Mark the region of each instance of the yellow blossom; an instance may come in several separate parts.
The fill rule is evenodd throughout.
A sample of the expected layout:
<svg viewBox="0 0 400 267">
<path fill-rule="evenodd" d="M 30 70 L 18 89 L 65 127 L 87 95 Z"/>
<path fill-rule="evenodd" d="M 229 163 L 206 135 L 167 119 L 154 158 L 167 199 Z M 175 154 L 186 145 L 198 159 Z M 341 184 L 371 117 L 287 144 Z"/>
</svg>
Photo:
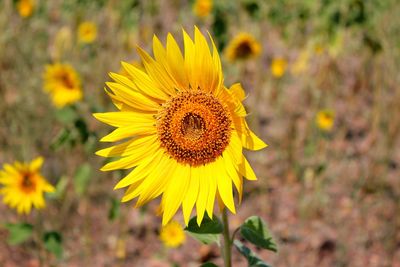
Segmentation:
<svg viewBox="0 0 400 267">
<path fill-rule="evenodd" d="M 171 221 L 166 225 L 162 227 L 160 234 L 160 238 L 163 243 L 166 247 L 174 248 L 178 247 L 184 243 L 186 239 L 185 233 L 182 227 L 179 223 L 175 221 Z"/>
<path fill-rule="evenodd" d="M 195 15 L 199 17 L 205 17 L 209 15 L 212 9 L 213 5 L 213 1 L 211 0 L 196 0 L 196 1 L 194 4 L 193 10 Z"/>
<path fill-rule="evenodd" d="M 95 23 L 88 21 L 84 21 L 86 22 L 82 22 L 78 27 L 78 41 L 81 43 L 89 44 L 95 41 L 97 37 L 97 27 Z"/>
<path fill-rule="evenodd" d="M 0 184 L 2 187 L 0 190 L 0 195 L 3 195 L 3 202 L 12 208 L 16 209 L 18 213 L 22 214 L 23 213 L 27 214 L 30 213 L 32 207 L 40 209 L 45 207 L 45 201 L 43 195 L 46 192 L 52 192 L 56 189 L 50 184 L 46 180 L 40 173 L 40 170 L 43 163 L 43 157 L 39 157 L 28 163 L 22 163 L 17 161 L 12 165 L 8 164 L 4 164 L 3 168 L 0 172 Z"/>
<path fill-rule="evenodd" d="M 324 109 L 319 111 L 316 116 L 316 123 L 317 127 L 323 131 L 325 131 L 327 132 L 332 130 L 334 123 L 335 118 L 335 114 L 334 111 L 328 109 Z"/>
<path fill-rule="evenodd" d="M 285 73 L 287 67 L 287 63 L 286 59 L 282 58 L 275 58 L 272 60 L 271 67 L 271 72 L 274 77 L 278 78 L 282 77 Z"/>
<path fill-rule="evenodd" d="M 66 105 L 74 103 L 82 99 L 83 95 L 81 87 L 81 83 L 78 75 L 71 65 L 67 64 L 56 63 L 51 65 L 47 65 L 44 74 L 44 90 L 49 93 L 52 98 L 53 103 L 57 108 L 61 108 Z"/>
<path fill-rule="evenodd" d="M 259 42 L 250 34 L 245 32 L 243 32 L 236 35 L 230 42 L 227 47 L 225 51 L 226 56 L 228 60 L 232 62 L 238 60 L 242 60 L 256 57 L 260 54 L 261 50 L 261 46 Z"/>
<path fill-rule="evenodd" d="M 25 18 L 31 16 L 33 12 L 34 8 L 34 1 L 32 0 L 19 0 L 17 3 L 17 9 L 20 16 Z"/>
</svg>

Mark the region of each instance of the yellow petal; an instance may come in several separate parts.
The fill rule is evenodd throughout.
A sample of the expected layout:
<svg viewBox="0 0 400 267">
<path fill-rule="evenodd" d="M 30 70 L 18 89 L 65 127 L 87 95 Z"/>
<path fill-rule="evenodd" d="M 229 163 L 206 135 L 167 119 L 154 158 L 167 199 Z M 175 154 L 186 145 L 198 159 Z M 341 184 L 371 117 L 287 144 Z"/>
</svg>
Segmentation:
<svg viewBox="0 0 400 267">
<path fill-rule="evenodd" d="M 209 184 L 209 183 L 204 182 L 200 182 L 199 185 L 199 191 L 196 203 L 197 217 L 197 222 L 200 227 L 200 225 L 203 219 L 205 212 L 208 198 Z M 200 172 L 201 178 L 208 177 L 206 174 L 205 168 L 204 166 L 200 166 L 199 168 L 198 166 L 198 171 Z"/>
<path fill-rule="evenodd" d="M 136 204 L 136 207 L 140 207 L 149 201 L 157 197 L 161 194 L 166 190 L 167 185 L 173 178 L 174 172 L 177 165 L 175 161 L 170 159 L 169 156 L 163 155 L 160 162 L 158 166 L 151 171 L 145 181 L 140 185 L 142 189 L 141 190 L 140 196 Z"/>
<path fill-rule="evenodd" d="M 136 139 L 130 140 L 126 142 L 107 148 L 97 151 L 96 154 L 97 155 L 105 157 L 109 157 L 122 156 L 122 157 L 127 156 L 133 153 L 138 149 L 142 147 L 147 147 L 154 143 L 159 138 L 155 135 L 150 135 L 148 136 L 139 137 Z"/>
<path fill-rule="evenodd" d="M 257 180 L 256 176 L 253 170 L 247 160 L 244 156 L 242 156 L 242 160 L 241 164 L 238 165 L 238 169 L 239 173 L 243 175 L 247 180 Z"/>
<path fill-rule="evenodd" d="M 189 219 L 195 203 L 198 196 L 199 188 L 199 183 L 202 178 L 198 167 L 192 167 L 191 170 L 190 180 L 189 182 L 188 189 L 182 203 L 182 207 L 185 224 L 188 225 Z"/>
<path fill-rule="evenodd" d="M 150 96 L 156 99 L 165 100 L 169 98 L 168 94 L 165 93 L 165 91 L 161 90 L 159 85 L 150 78 L 146 73 L 132 65 L 128 63 L 122 61 L 122 65 L 129 75 L 131 75 L 136 86 L 142 93 Z"/>
<path fill-rule="evenodd" d="M 144 179 L 149 173 L 153 168 L 156 168 L 160 161 L 163 153 L 161 150 L 156 153 L 157 154 L 151 155 L 139 165 L 125 177 L 121 180 L 115 185 L 114 189 L 117 189 L 122 188 L 135 183 Z"/>
<path fill-rule="evenodd" d="M 148 147 L 142 147 L 135 150 L 134 153 L 130 154 L 130 155 L 109 163 L 108 163 L 99 170 L 103 171 L 109 171 L 119 169 L 128 169 L 138 165 L 139 164 L 148 157 L 153 154 L 160 148 L 158 143 L 155 143 Z"/>
<path fill-rule="evenodd" d="M 157 130 L 156 126 L 154 124 L 146 123 L 136 123 L 136 124 L 128 126 L 121 127 L 116 129 L 109 134 L 103 137 L 100 141 L 103 142 L 113 142 L 122 140 L 131 137 L 139 135 L 152 135 L 156 134 Z"/>
<path fill-rule="evenodd" d="M 109 112 L 105 113 L 94 113 L 93 115 L 97 120 L 115 127 L 119 127 L 130 126 L 133 124 L 140 123 L 146 123 L 153 124 L 157 121 L 156 120 L 153 114 L 146 114 L 134 112 Z"/>
<path fill-rule="evenodd" d="M 222 157 L 219 157 L 216 161 L 215 168 L 215 172 L 217 177 L 218 191 L 221 198 L 225 205 L 232 213 L 236 213 L 235 206 L 233 198 L 232 181 L 228 175 L 227 174 Z"/>
<path fill-rule="evenodd" d="M 173 216 L 177 211 L 183 200 L 184 195 L 183 192 L 186 192 L 189 184 L 189 180 L 188 178 L 190 175 L 190 166 L 186 165 L 176 164 L 177 167 L 174 174 L 167 187 L 163 195 L 164 200 L 164 209 L 162 221 L 162 224 L 165 225 L 170 221 Z"/>
<path fill-rule="evenodd" d="M 35 172 L 39 170 L 42 166 L 44 161 L 43 157 L 38 157 L 34 159 L 30 164 L 30 170 L 33 172 Z"/>
</svg>

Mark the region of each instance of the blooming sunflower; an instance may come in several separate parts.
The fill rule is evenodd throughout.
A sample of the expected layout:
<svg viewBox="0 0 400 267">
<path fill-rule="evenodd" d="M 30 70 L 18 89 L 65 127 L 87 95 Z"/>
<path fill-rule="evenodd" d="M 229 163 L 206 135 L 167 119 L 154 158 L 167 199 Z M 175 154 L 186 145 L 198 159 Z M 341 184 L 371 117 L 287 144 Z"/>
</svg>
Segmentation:
<svg viewBox="0 0 400 267">
<path fill-rule="evenodd" d="M 30 213 L 32 206 L 38 209 L 45 208 L 45 201 L 43 197 L 43 192 L 52 192 L 56 189 L 45 180 L 45 179 L 40 173 L 40 169 L 43 163 L 43 157 L 39 157 L 28 163 L 24 163 L 16 162 L 12 165 L 8 164 L 4 164 L 3 168 L 0 172 L 0 184 L 4 186 L 0 190 L 0 194 L 3 195 L 3 202 L 12 208 L 16 209 L 19 214 L 23 213 L 27 214 Z"/>
<path fill-rule="evenodd" d="M 323 131 L 328 132 L 332 130 L 334 124 L 335 116 L 335 112 L 329 109 L 319 110 L 316 116 L 316 121 L 317 127 Z"/>
<path fill-rule="evenodd" d="M 17 3 L 17 9 L 20 16 L 24 18 L 31 16 L 33 12 L 34 8 L 34 1 L 32 0 L 19 0 Z"/>
<path fill-rule="evenodd" d="M 243 148 L 257 150 L 267 146 L 250 130 L 245 120 L 246 112 L 241 102 L 244 98 L 245 94 L 240 84 L 235 84 L 229 89 L 224 86 L 220 58 L 217 50 L 211 38 L 212 46 L 211 52 L 206 39 L 196 26 L 194 40 L 183 30 L 184 48 L 184 56 L 172 35 L 168 33 L 166 49 L 155 35 L 153 41 L 154 58 L 138 47 L 138 51 L 144 64 L 145 72 L 127 63 L 121 63 L 130 75 L 125 76 L 113 73 L 109 74 L 115 82 L 109 82 L 106 91 L 118 109 L 118 112 L 99 113 L 93 114 L 98 120 L 118 128 L 100 140 L 104 142 L 112 142 L 129 139 L 125 142 L 96 152 L 99 156 L 120 158 L 103 166 L 101 170 L 106 171 L 135 168 L 115 186 L 115 189 L 129 186 L 122 201 L 128 201 L 138 197 L 136 206 L 140 206 L 161 195 L 160 212 L 163 216 L 162 221 L 163 225 L 169 222 L 181 205 L 186 225 L 196 204 L 198 225 L 202 220 L 206 211 L 212 217 L 216 195 L 222 207 L 226 206 L 231 212 L 235 213 L 235 206 L 233 197 L 232 182 L 235 186 L 241 200 L 242 192 L 242 177 L 256 181 L 256 176 L 242 152 Z"/>
<path fill-rule="evenodd" d="M 50 94 L 52 98 L 53 103 L 56 107 L 61 108 L 66 105 L 74 103 L 82 99 L 83 94 L 81 88 L 81 83 L 78 75 L 71 65 L 65 64 L 56 63 L 51 65 L 47 65 L 45 70 L 44 77 L 44 90 Z"/>
<path fill-rule="evenodd" d="M 93 22 L 85 21 L 86 22 L 82 22 L 78 27 L 78 40 L 80 43 L 84 43 L 89 44 L 95 41 L 97 37 L 97 26 Z"/>
<path fill-rule="evenodd" d="M 247 59 L 256 57 L 260 54 L 261 50 L 261 45 L 252 35 L 248 33 L 243 32 L 236 35 L 230 42 L 227 47 L 225 51 L 226 56 L 229 61 L 233 61 Z"/>
<path fill-rule="evenodd" d="M 163 226 L 160 232 L 160 236 L 159 236 L 161 240 L 167 248 L 168 247 L 175 248 L 181 245 L 185 242 L 186 238 L 185 233 L 182 227 L 179 223 L 175 221 L 170 221 L 167 225 Z"/>
<path fill-rule="evenodd" d="M 211 0 L 196 0 L 193 7 L 193 11 L 195 15 L 202 18 L 203 17 L 205 17 L 209 15 L 212 9 L 213 5 L 213 1 Z"/>
</svg>

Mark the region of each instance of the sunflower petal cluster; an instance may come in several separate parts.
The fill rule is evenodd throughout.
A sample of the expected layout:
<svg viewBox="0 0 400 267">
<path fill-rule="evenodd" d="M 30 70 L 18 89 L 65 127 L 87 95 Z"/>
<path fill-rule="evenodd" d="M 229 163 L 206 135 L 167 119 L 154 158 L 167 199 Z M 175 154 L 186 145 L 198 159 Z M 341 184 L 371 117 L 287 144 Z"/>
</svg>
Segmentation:
<svg viewBox="0 0 400 267">
<path fill-rule="evenodd" d="M 235 214 L 234 189 L 235 187 L 240 201 L 242 196 L 243 177 L 249 180 L 256 180 L 256 176 L 243 153 L 243 149 L 258 150 L 263 148 L 267 145 L 249 129 L 245 119 L 247 114 L 242 102 L 246 96 L 240 84 L 234 84 L 229 89 L 225 87 L 220 58 L 210 35 L 210 46 L 204 36 L 196 26 L 193 39 L 183 30 L 184 53 L 180 48 L 173 36 L 168 34 L 165 48 L 155 35 L 153 39 L 154 58 L 142 49 L 138 48 L 145 70 L 136 67 L 128 63 L 121 63 L 129 75 L 109 74 L 114 82 L 108 82 L 105 90 L 119 111 L 93 114 L 97 119 L 117 128 L 100 140 L 104 142 L 119 142 L 118 144 L 98 151 L 97 155 L 105 157 L 118 157 L 115 161 L 107 163 L 101 170 L 134 169 L 116 185 L 115 189 L 128 187 L 121 201 L 137 199 L 136 206 L 139 207 L 156 198 L 161 197 L 160 210 L 163 225 L 167 224 L 181 207 L 186 225 L 193 210 L 197 210 L 197 223 L 201 223 L 205 213 L 212 217 L 216 198 L 222 207 L 226 207 Z"/>
<path fill-rule="evenodd" d="M 29 214 L 32 208 L 40 209 L 45 207 L 45 201 L 43 195 L 46 192 L 52 192 L 56 189 L 50 184 L 46 180 L 40 173 L 40 170 L 43 163 L 43 157 L 39 157 L 28 163 L 22 163 L 17 161 L 13 164 L 4 164 L 3 168 L 0 172 L 0 185 L 3 185 L 0 189 L 0 195 L 3 195 L 3 202 L 12 208 L 16 209 L 18 213 L 23 214 L 21 213 Z"/>
</svg>

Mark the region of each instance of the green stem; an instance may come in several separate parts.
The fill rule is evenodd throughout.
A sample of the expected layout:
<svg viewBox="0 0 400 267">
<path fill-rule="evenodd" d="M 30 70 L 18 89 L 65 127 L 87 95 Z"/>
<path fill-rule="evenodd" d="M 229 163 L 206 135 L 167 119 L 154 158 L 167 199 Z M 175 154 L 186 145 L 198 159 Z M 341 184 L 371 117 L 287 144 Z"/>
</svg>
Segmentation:
<svg viewBox="0 0 400 267">
<path fill-rule="evenodd" d="M 231 248 L 232 244 L 230 238 L 229 228 L 229 224 L 227 212 L 226 208 L 224 208 L 222 212 L 223 231 L 224 243 L 222 250 L 224 258 L 224 266 L 227 267 L 231 267 L 232 265 L 232 259 Z"/>
</svg>

